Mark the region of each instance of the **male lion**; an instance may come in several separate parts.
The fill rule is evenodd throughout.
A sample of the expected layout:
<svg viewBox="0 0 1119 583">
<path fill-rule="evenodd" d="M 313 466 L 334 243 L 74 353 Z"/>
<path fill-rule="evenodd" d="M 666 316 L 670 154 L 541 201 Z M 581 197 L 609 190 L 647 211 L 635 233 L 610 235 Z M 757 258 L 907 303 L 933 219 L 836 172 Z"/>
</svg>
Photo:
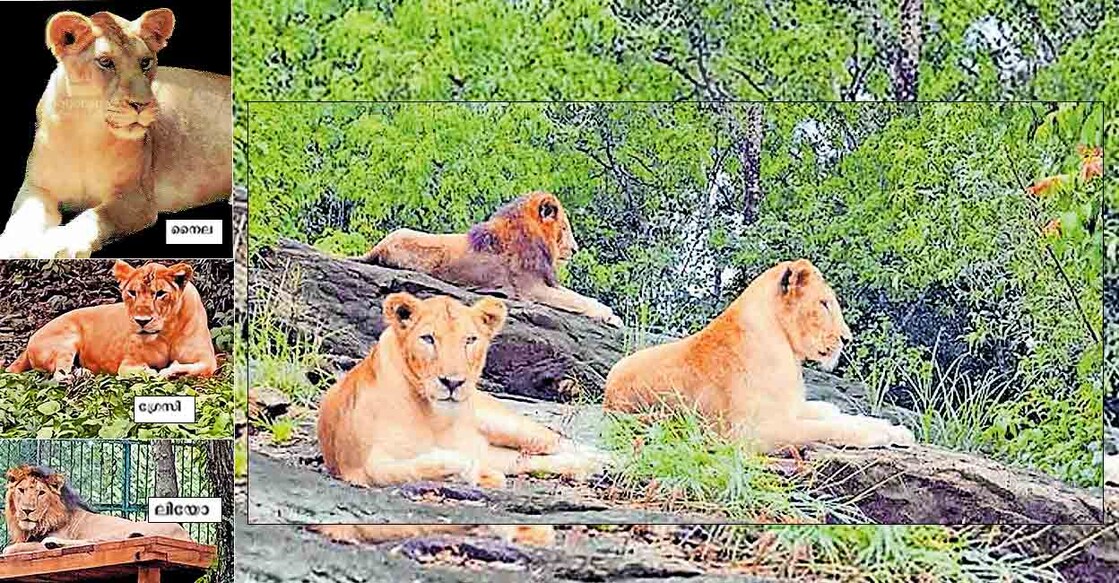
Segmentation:
<svg viewBox="0 0 1119 583">
<path fill-rule="evenodd" d="M 506 292 L 512 297 L 543 303 L 563 310 L 582 314 L 619 327 L 622 322 L 611 309 L 595 299 L 586 297 L 559 285 L 555 274 L 559 263 L 570 259 L 577 249 L 569 220 L 558 198 L 548 192 L 532 192 L 516 199 L 502 207 L 487 221 L 474 225 L 464 234 L 428 234 L 409 229 L 398 229 L 389 234 L 360 260 L 388 267 L 420 271 L 454 284 Z"/>
<path fill-rule="evenodd" d="M 3 551 L 3 555 L 39 551 L 61 547 L 147 536 L 162 536 L 184 540 L 191 540 L 189 535 L 180 525 L 172 523 L 144 523 L 96 513 L 69 486 L 62 475 L 49 468 L 24 465 L 8 470 L 5 515 L 10 544 Z"/>
<path fill-rule="evenodd" d="M 806 259 L 780 263 L 757 277 L 727 309 L 700 332 L 680 340 L 641 350 L 617 362 L 606 378 L 605 408 L 631 412 L 657 404 L 692 406 L 732 436 L 749 438 L 760 450 L 822 442 L 842 445 L 871 446 L 914 443 L 912 432 L 883 419 L 843 414 L 831 403 L 806 400 L 801 364 L 806 360 L 818 361 L 829 371 L 836 365 L 845 340 L 850 340 L 850 330 L 844 321 L 836 295 L 818 270 Z"/>
<path fill-rule="evenodd" d="M 114 263 L 113 274 L 119 282 L 123 302 L 76 309 L 53 319 L 31 336 L 26 350 L 7 368 L 7 372 L 18 373 L 33 369 L 54 373 L 56 380 L 63 380 L 73 373 L 76 359 L 80 368 L 95 374 L 125 374 L 144 372 L 167 378 L 182 376 L 206 377 L 214 373 L 217 365 L 206 313 L 197 289 L 191 282 L 194 268 L 182 262 L 169 267 L 151 262 L 137 269 L 120 260 Z"/>
<path fill-rule="evenodd" d="M 231 191 L 232 127 L 230 77 L 171 67 L 157 69 L 157 53 L 167 45 L 176 21 L 169 9 L 157 9 L 130 21 L 105 11 L 87 17 L 74 12 L 61 12 L 48 19 L 45 39 L 58 64 L 37 107 L 37 128 L 23 184 L 17 195 L 6 228 L 0 236 L 0 257 L 86 257 L 109 241 L 141 230 L 155 223 L 158 213 L 188 209 L 224 199 Z M 84 211 L 63 227 L 60 206 Z"/>
<path fill-rule="evenodd" d="M 504 474 L 534 472 L 579 476 L 591 474 L 599 466 L 597 456 L 581 450 L 549 429 L 509 410 L 491 395 L 476 390 L 490 342 L 502 326 L 507 313 L 502 301 L 487 296 L 469 307 L 449 297 L 434 297 L 422 300 L 405 293 L 393 293 L 383 300 L 383 313 L 388 326 L 368 356 L 344 376 L 323 397 L 318 424 L 318 437 L 328 471 L 346 481 L 362 485 L 386 485 L 416 480 L 457 478 L 467 483 L 494 487 L 504 483 Z"/>
</svg>

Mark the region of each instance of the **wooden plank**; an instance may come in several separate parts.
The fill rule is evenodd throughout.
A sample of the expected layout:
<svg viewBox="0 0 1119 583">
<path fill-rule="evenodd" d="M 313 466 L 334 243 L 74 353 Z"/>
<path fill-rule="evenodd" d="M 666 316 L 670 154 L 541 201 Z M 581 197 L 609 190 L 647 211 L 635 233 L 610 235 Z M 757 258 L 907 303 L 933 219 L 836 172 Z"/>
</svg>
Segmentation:
<svg viewBox="0 0 1119 583">
<path fill-rule="evenodd" d="M 131 579 L 139 576 L 144 570 L 162 572 L 161 579 L 176 573 L 175 580 L 195 580 L 213 564 L 217 549 L 213 546 L 163 537 L 143 537 L 138 538 L 83 545 L 26 553 L 21 553 L 0 557 L 0 579 L 24 582 L 53 582 L 90 581 L 126 577 Z"/>
</svg>

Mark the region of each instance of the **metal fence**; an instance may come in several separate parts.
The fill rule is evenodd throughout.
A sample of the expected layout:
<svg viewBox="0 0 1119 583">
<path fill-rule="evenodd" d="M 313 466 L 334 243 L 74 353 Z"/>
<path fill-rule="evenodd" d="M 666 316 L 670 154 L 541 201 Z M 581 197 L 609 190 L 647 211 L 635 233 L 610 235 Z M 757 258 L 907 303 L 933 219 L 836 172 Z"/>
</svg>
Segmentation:
<svg viewBox="0 0 1119 583">
<path fill-rule="evenodd" d="M 105 440 L 27 440 L 0 440 L 0 468 L 7 469 L 24 464 L 50 467 L 63 475 L 71 487 L 97 512 L 146 522 L 148 497 L 154 495 L 156 464 L 151 441 Z M 175 440 L 171 442 L 175 461 L 179 497 L 206 497 L 217 496 L 206 477 L 207 452 L 203 442 Z M 195 541 L 207 544 L 217 544 L 216 525 L 207 523 L 183 524 Z M 6 524 L 0 522 L 0 539 L 7 545 L 8 535 Z"/>
</svg>

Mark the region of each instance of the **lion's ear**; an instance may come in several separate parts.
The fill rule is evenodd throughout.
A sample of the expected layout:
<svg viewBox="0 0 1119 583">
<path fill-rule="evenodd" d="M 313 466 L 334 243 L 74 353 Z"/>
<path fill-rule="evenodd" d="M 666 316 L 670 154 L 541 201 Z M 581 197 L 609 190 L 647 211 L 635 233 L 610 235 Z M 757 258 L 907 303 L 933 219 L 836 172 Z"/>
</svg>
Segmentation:
<svg viewBox="0 0 1119 583">
<path fill-rule="evenodd" d="M 386 323 L 400 330 L 406 330 L 415 320 L 416 315 L 420 308 L 420 300 L 410 294 L 403 292 L 400 292 L 391 294 L 385 298 L 382 307 L 383 313 Z"/>
<path fill-rule="evenodd" d="M 175 26 L 175 18 L 171 9 L 161 8 L 160 9 L 150 10 L 141 15 L 135 22 L 139 30 L 139 35 L 153 52 L 157 52 L 163 49 L 171 36 Z"/>
<path fill-rule="evenodd" d="M 786 268 L 780 280 L 780 286 L 782 294 L 787 294 L 798 290 L 809 283 L 815 271 L 815 267 L 806 259 L 799 259 L 790 263 Z"/>
<path fill-rule="evenodd" d="M 186 283 L 193 280 L 194 271 L 191 265 L 184 263 L 179 263 L 173 265 L 168 268 L 171 273 L 174 282 L 180 289 L 184 287 Z"/>
<path fill-rule="evenodd" d="M 542 221 L 555 221 L 558 215 L 558 207 L 552 200 L 544 200 L 539 206 L 539 216 Z"/>
<path fill-rule="evenodd" d="M 114 264 L 113 269 L 113 275 L 118 281 L 122 283 L 130 277 L 134 273 L 135 269 L 130 265 L 128 263 L 118 259 Z"/>
<path fill-rule="evenodd" d="M 489 333 L 491 337 L 497 334 L 502 328 L 507 316 L 507 309 L 505 303 L 493 297 L 484 297 L 473 304 L 472 308 L 478 315 L 480 321 Z"/>
<path fill-rule="evenodd" d="M 26 465 L 22 465 L 10 469 L 5 473 L 9 483 L 16 483 L 26 478 L 30 473 L 31 466 Z"/>
<path fill-rule="evenodd" d="M 57 59 L 78 53 L 85 49 L 93 40 L 92 23 L 87 17 L 75 12 L 65 11 L 53 15 L 48 21 L 46 29 L 46 44 Z"/>
</svg>

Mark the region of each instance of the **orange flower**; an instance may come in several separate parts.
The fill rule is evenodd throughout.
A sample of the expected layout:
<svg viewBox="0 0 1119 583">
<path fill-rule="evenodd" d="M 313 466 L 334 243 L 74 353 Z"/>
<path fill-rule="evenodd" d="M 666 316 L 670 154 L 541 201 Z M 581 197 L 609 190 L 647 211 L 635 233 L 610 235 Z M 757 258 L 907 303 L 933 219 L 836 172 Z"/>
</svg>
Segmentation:
<svg viewBox="0 0 1119 583">
<path fill-rule="evenodd" d="M 1058 187 L 1067 179 L 1067 175 L 1055 175 L 1040 179 L 1031 186 L 1027 187 L 1027 191 L 1031 194 L 1040 197 L 1048 194 L 1053 190 Z"/>
<path fill-rule="evenodd" d="M 1079 146 L 1079 152 L 1082 158 L 1082 162 L 1080 172 L 1080 180 L 1087 182 L 1096 177 L 1102 176 L 1103 171 L 1102 148 L 1098 146 L 1093 147 Z"/>
<path fill-rule="evenodd" d="M 1053 219 L 1043 226 L 1041 230 L 1042 235 L 1046 237 L 1059 237 L 1061 234 L 1061 223 L 1060 219 Z"/>
</svg>

